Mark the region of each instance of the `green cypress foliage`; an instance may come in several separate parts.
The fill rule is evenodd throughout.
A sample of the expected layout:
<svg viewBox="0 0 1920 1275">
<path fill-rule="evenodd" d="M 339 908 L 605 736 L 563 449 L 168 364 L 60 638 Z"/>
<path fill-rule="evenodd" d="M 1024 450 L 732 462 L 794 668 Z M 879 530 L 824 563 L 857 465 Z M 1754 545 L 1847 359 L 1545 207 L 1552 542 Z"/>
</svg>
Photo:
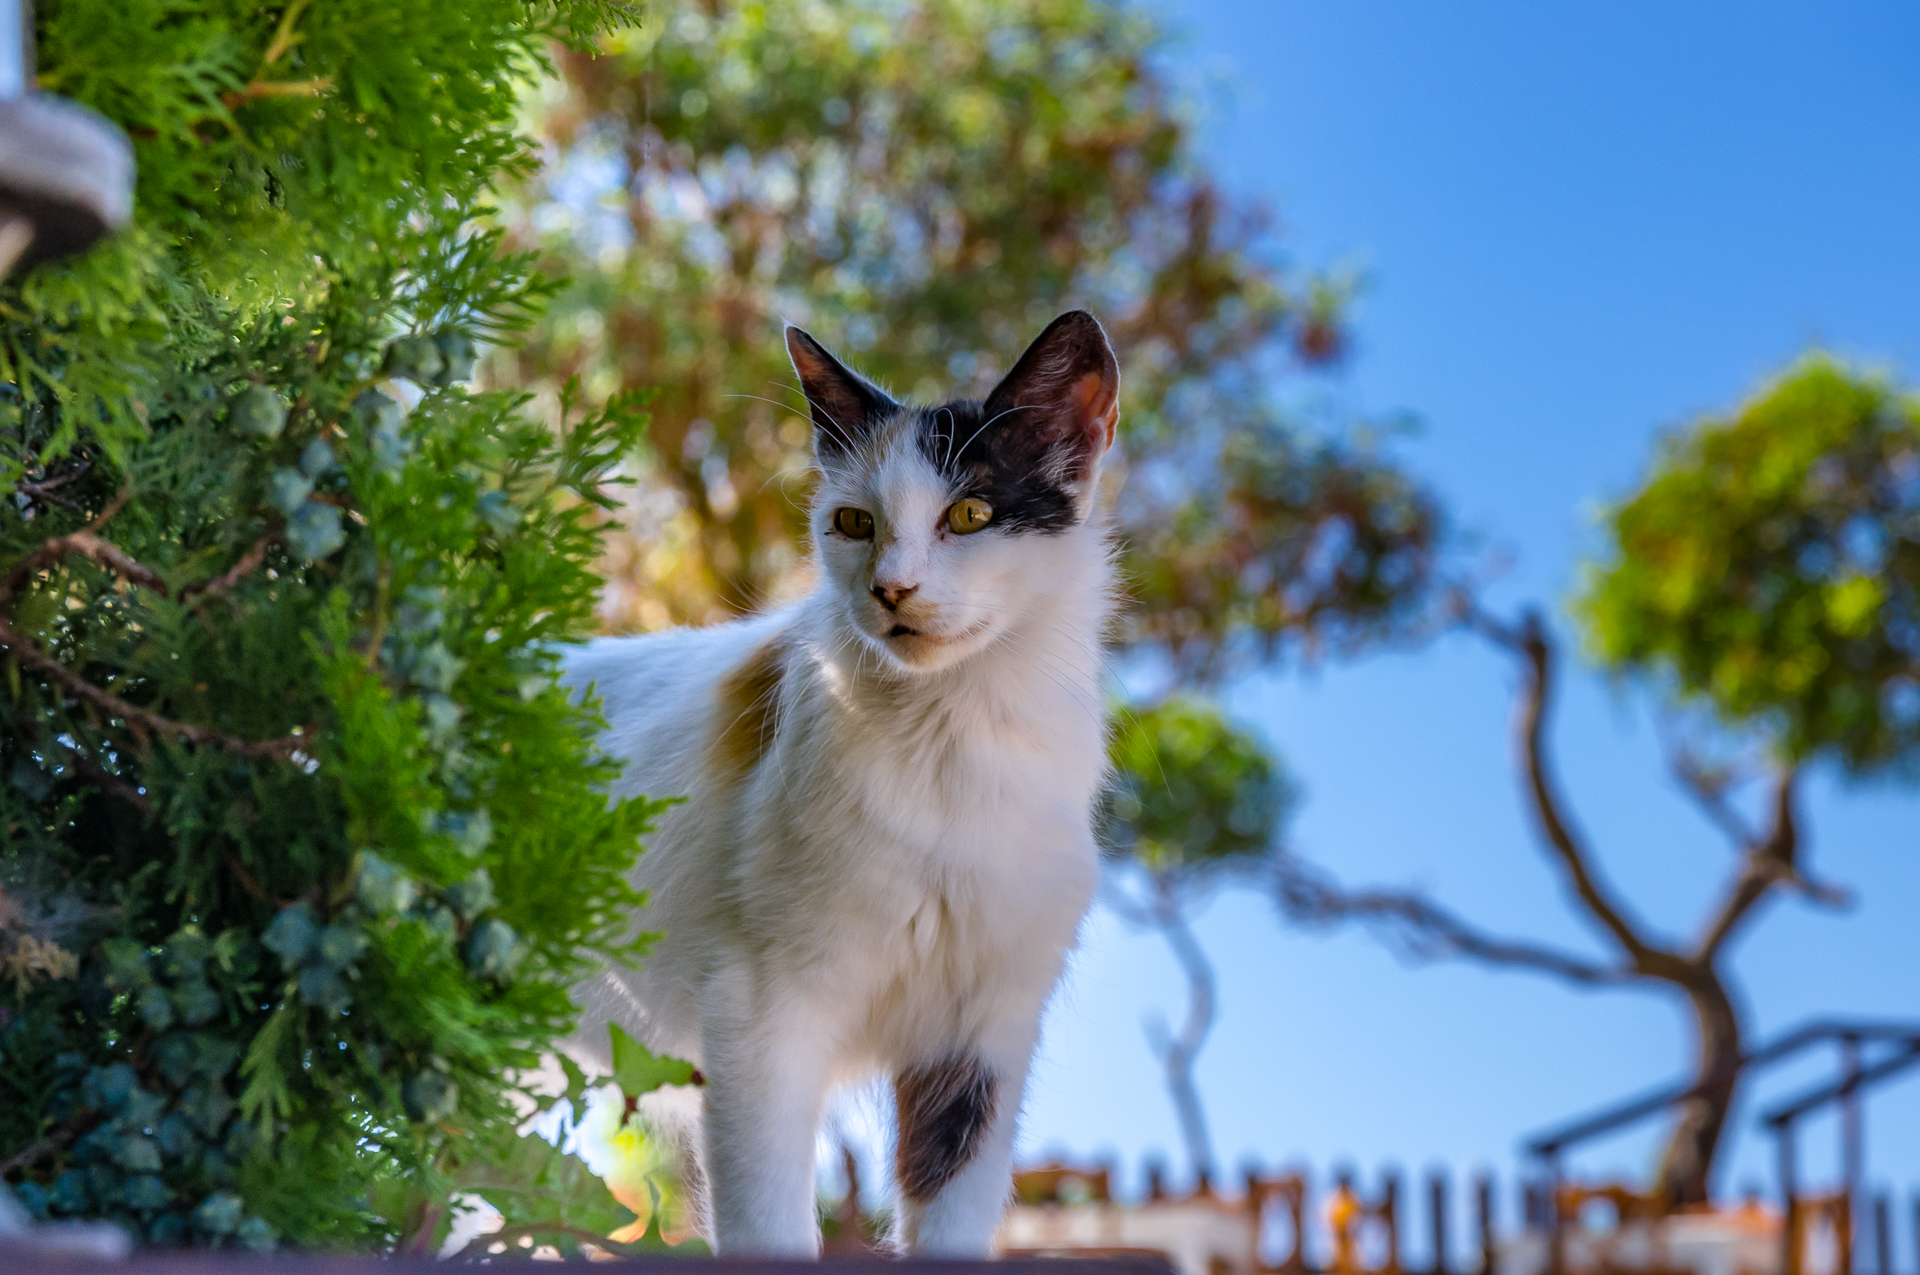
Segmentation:
<svg viewBox="0 0 1920 1275">
<path fill-rule="evenodd" d="M 524 416 L 522 398 L 467 388 L 477 348 L 508 336 L 548 290 L 488 227 L 489 189 L 533 158 L 514 125 L 518 90 L 553 37 L 636 17 L 614 4 L 496 0 L 40 0 L 40 86 L 101 110 L 132 137 L 139 164 L 136 225 L 80 260 L 0 283 L 0 1044 L 0 1159 L 16 1195 L 40 1216 L 112 1218 L 152 1244 L 432 1245 L 446 1227 L 446 1197 L 464 1182 L 500 1195 L 555 1176 L 517 1144 L 511 1084 L 573 1021 L 566 990 L 592 952 L 637 954 L 626 877 L 653 804 L 607 804 L 589 717 L 554 682 L 558 645 L 591 623 L 601 482 L 643 429 L 630 397 L 568 418 L 557 432 Z M 565 1210 L 520 1207 L 514 1215 L 607 1229 L 580 1196 Z"/>
</svg>

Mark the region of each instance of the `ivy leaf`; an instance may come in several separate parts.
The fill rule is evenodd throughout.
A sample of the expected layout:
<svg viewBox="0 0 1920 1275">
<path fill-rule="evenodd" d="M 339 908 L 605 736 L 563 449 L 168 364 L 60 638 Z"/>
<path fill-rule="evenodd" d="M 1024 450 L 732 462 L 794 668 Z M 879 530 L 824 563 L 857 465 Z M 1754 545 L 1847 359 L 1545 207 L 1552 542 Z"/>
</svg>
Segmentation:
<svg viewBox="0 0 1920 1275">
<path fill-rule="evenodd" d="M 703 1083 L 703 1079 L 691 1064 L 683 1060 L 655 1055 L 611 1022 L 608 1027 L 612 1049 L 614 1078 L 625 1095 L 637 1097 L 666 1085 L 682 1085 Z"/>
</svg>

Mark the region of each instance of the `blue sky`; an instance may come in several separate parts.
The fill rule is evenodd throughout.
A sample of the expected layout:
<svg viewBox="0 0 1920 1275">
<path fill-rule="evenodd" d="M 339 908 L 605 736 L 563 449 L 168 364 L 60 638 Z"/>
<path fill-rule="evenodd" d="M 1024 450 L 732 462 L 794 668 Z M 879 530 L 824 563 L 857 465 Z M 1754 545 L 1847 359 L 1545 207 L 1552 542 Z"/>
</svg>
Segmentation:
<svg viewBox="0 0 1920 1275">
<path fill-rule="evenodd" d="M 1494 602 L 1564 603 L 1602 502 L 1631 488 L 1662 431 L 1741 397 L 1811 344 L 1920 378 L 1920 8 L 1913 5 L 1381 3 L 1376 0 L 1160 0 L 1185 37 L 1169 56 L 1206 102 L 1206 152 L 1230 188 L 1272 205 L 1299 257 L 1366 271 L 1354 360 L 1325 390 L 1353 412 L 1413 411 L 1424 424 L 1403 455 L 1450 500 L 1464 529 L 1513 559 Z M 1677 1007 L 1647 993 L 1579 993 L 1535 976 L 1455 966 L 1408 967 L 1359 933 L 1324 938 L 1285 931 L 1262 898 L 1223 894 L 1198 927 L 1221 972 L 1221 1020 L 1199 1069 L 1221 1159 L 1425 1170 L 1431 1163 L 1512 1172 L 1523 1135 L 1677 1073 L 1687 1048 Z M 1351 882 L 1419 884 L 1490 927 L 1597 951 L 1535 849 L 1512 781 L 1509 668 L 1468 639 L 1449 639 L 1428 650 L 1237 686 L 1231 706 L 1284 752 L 1308 796 L 1293 830 L 1296 847 Z M 1845 916 L 1777 903 L 1740 945 L 1733 962 L 1763 1036 L 1821 1012 L 1920 1019 L 1920 801 L 1911 790 L 1849 789 L 1821 776 L 1806 807 L 1816 865 L 1860 896 Z M 1176 1129 L 1140 1026 L 1147 1012 L 1180 1013 L 1183 987 L 1161 945 L 1099 916 L 1052 1017 L 1028 1107 L 1024 1153 L 1114 1154 L 1132 1173 L 1150 1148 L 1179 1159 Z M 1645 700 L 1584 670 L 1568 684 L 1553 731 L 1567 789 L 1613 880 L 1653 924 L 1687 933 L 1729 865 L 1728 849 L 1665 782 Z M 1869 1174 L 1907 1190 L 1920 1184 L 1920 1076 L 1869 1101 Z M 1771 1151 L 1747 1105 L 1722 1185 L 1771 1184 Z M 1642 1173 L 1655 1148 L 1652 1130 L 1594 1147 L 1577 1164 L 1592 1175 Z M 1803 1143 L 1812 1170 L 1832 1167 L 1832 1127 L 1815 1126 Z M 1814 1080 L 1817 1068 L 1762 1083 L 1762 1100 Z"/>
</svg>

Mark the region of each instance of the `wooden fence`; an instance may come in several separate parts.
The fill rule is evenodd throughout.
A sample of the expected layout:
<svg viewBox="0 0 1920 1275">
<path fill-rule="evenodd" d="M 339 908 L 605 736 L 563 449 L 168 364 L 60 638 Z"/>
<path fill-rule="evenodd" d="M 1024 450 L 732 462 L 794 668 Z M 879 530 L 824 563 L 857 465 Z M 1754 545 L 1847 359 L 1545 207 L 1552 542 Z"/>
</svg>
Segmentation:
<svg viewBox="0 0 1920 1275">
<path fill-rule="evenodd" d="M 1846 1191 L 1796 1194 L 1782 1233 L 1780 1206 L 1754 1197 L 1708 1210 L 1670 1211 L 1650 1195 L 1625 1185 L 1517 1180 L 1510 1186 L 1515 1211 L 1502 1219 L 1494 1176 L 1481 1172 L 1461 1182 L 1449 1171 L 1435 1169 L 1412 1180 L 1389 1168 L 1365 1183 L 1348 1173 L 1335 1173 L 1316 1184 L 1310 1172 L 1247 1170 L 1233 1187 L 1219 1192 L 1205 1180 L 1186 1193 L 1169 1192 L 1161 1173 L 1150 1165 L 1138 1207 L 1208 1203 L 1215 1211 L 1244 1213 L 1255 1252 L 1244 1268 L 1258 1275 L 1529 1275 L 1520 1241 L 1534 1237 L 1532 1271 L 1573 1270 L 1664 1271 L 1660 1233 L 1723 1222 L 1728 1230 L 1768 1236 L 1762 1259 L 1739 1266 L 1755 1275 L 1920 1275 L 1920 1191 L 1906 1203 L 1913 1234 L 1905 1258 L 1895 1244 L 1896 1201 L 1885 1193 L 1863 1200 L 1860 1227 Z M 1112 1166 L 1081 1167 L 1056 1164 L 1016 1174 L 1016 1200 L 1025 1205 L 1066 1207 L 1114 1203 Z M 1654 1236 L 1653 1260 L 1631 1261 L 1593 1255 L 1619 1252 L 1608 1243 L 1635 1230 Z M 1572 1261 L 1562 1245 L 1573 1242 Z"/>
</svg>

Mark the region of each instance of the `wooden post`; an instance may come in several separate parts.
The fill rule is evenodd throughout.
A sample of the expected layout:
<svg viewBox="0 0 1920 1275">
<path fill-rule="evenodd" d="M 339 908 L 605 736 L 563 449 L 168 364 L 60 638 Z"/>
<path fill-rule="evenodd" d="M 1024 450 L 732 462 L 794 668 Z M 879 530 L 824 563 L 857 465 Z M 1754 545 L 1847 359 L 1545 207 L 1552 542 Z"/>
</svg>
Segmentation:
<svg viewBox="0 0 1920 1275">
<path fill-rule="evenodd" d="M 1296 1178 L 1296 1188 L 1289 1196 L 1290 1219 L 1294 1234 L 1293 1250 L 1287 1264 L 1288 1275 L 1305 1275 L 1310 1268 L 1308 1250 L 1308 1196 L 1310 1185 L 1307 1168 L 1303 1166 Z"/>
<path fill-rule="evenodd" d="M 1432 1218 L 1432 1246 L 1431 1275 L 1449 1275 L 1447 1225 L 1448 1181 L 1444 1171 L 1436 1169 L 1430 1172 L 1428 1181 L 1430 1209 Z"/>
<path fill-rule="evenodd" d="M 1248 1212 L 1249 1242 L 1246 1270 L 1255 1272 L 1262 1271 L 1261 1244 L 1263 1233 L 1263 1219 L 1268 1188 L 1257 1163 L 1250 1161 L 1244 1165 L 1244 1206 Z"/>
<path fill-rule="evenodd" d="M 1478 1275 L 1495 1275 L 1496 1255 L 1496 1243 L 1494 1233 L 1494 1189 L 1491 1175 L 1482 1173 L 1476 1183 L 1476 1211 L 1480 1256 L 1480 1267 Z"/>
<path fill-rule="evenodd" d="M 1548 1243 L 1547 1275 L 1564 1275 L 1565 1269 L 1562 1219 L 1560 1203 L 1561 1167 L 1558 1149 L 1548 1155 L 1546 1162 L 1545 1200 L 1544 1204 Z"/>
<path fill-rule="evenodd" d="M 1800 1275 L 1801 1267 L 1800 1219 L 1797 1198 L 1794 1134 L 1793 1123 L 1789 1120 L 1776 1127 L 1778 1170 L 1780 1182 L 1782 1214 L 1780 1275 Z"/>
<path fill-rule="evenodd" d="M 1854 1216 L 1860 1197 L 1864 1163 L 1864 1150 L 1859 1093 L 1856 1087 L 1860 1074 L 1860 1039 L 1855 1036 L 1844 1036 L 1842 1040 L 1843 1080 L 1847 1087 L 1840 1101 L 1840 1115 L 1845 1205 L 1839 1228 L 1841 1234 L 1839 1275 L 1852 1275 L 1856 1267 L 1854 1256 Z"/>
<path fill-rule="evenodd" d="M 1379 1215 L 1385 1227 L 1387 1249 L 1383 1275 L 1399 1275 L 1402 1270 L 1399 1221 L 1398 1214 L 1399 1178 L 1396 1172 L 1389 1170 L 1384 1175 L 1382 1202 L 1379 1208 Z"/>
<path fill-rule="evenodd" d="M 1855 1237 L 1856 1226 L 1855 1219 L 1854 1196 L 1850 1193 L 1843 1193 L 1839 1199 L 1835 1220 L 1840 1260 L 1838 1266 L 1838 1275 L 1854 1275 Z"/>
</svg>

